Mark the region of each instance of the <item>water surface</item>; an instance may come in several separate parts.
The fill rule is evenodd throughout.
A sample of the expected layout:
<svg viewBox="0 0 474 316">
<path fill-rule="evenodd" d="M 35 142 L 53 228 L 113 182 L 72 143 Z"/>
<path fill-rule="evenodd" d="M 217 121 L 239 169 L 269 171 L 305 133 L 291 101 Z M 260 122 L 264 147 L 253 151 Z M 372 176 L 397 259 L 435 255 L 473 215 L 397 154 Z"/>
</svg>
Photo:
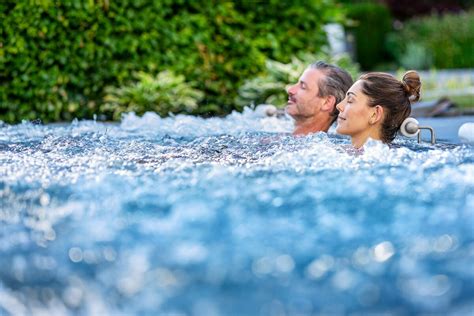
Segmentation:
<svg viewBox="0 0 474 316">
<path fill-rule="evenodd" d="M 0 127 L 0 312 L 8 315 L 53 314 L 296 315 L 386 314 L 390 315 L 431 314 L 466 315 L 474 309 L 474 153 L 469 145 L 442 143 L 433 146 L 399 138 L 391 148 L 376 142 L 369 143 L 361 154 L 350 150 L 349 140 L 332 134 L 317 133 L 306 137 L 291 137 L 291 122 L 287 119 L 267 118 L 249 110 L 222 118 L 205 119 L 183 116 L 162 119 L 150 113 L 141 118 L 129 113 L 120 124 L 107 124 L 90 121 L 45 126 L 28 123 Z"/>
</svg>

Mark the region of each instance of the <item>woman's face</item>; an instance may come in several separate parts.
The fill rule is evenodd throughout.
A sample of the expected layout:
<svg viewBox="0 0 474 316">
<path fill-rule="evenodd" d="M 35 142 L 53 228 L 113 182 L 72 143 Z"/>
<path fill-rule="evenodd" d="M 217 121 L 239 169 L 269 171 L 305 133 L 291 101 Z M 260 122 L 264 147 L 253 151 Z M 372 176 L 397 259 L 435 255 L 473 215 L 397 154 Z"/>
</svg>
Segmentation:
<svg viewBox="0 0 474 316">
<path fill-rule="evenodd" d="M 351 136 L 352 138 L 366 135 L 368 137 L 371 127 L 371 116 L 373 115 L 374 109 L 369 106 L 369 97 L 362 92 L 362 81 L 358 79 L 351 87 L 346 94 L 346 98 L 337 105 L 337 108 L 340 112 L 337 121 L 337 133 Z"/>
</svg>

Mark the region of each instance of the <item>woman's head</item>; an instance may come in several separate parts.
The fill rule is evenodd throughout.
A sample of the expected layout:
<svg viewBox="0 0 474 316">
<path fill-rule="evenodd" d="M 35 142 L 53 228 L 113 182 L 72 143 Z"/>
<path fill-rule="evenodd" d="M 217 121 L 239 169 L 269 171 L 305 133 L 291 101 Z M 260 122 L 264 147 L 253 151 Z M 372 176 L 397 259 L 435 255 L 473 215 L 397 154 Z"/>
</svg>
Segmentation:
<svg viewBox="0 0 474 316">
<path fill-rule="evenodd" d="M 409 117 L 411 110 L 411 103 L 419 100 L 420 94 L 421 82 L 418 73 L 414 71 L 408 71 L 403 77 L 401 82 L 389 74 L 376 72 L 364 74 L 359 79 L 348 91 L 344 100 L 337 105 L 340 112 L 338 120 L 337 132 L 341 134 L 351 135 L 353 144 L 357 147 L 362 146 L 369 137 L 381 140 L 385 143 L 391 142 L 395 137 L 397 132 L 405 118 Z"/>
</svg>

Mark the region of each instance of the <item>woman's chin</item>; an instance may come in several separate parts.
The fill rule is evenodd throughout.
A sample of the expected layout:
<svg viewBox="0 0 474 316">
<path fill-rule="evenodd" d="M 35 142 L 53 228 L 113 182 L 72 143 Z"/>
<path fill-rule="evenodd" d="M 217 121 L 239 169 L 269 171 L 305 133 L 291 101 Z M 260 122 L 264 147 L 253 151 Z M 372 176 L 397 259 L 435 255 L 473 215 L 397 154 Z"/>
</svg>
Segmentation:
<svg viewBox="0 0 474 316">
<path fill-rule="evenodd" d="M 338 126 L 337 128 L 336 126 L 336 133 L 343 135 L 348 135 L 346 131 L 342 128 Z"/>
</svg>

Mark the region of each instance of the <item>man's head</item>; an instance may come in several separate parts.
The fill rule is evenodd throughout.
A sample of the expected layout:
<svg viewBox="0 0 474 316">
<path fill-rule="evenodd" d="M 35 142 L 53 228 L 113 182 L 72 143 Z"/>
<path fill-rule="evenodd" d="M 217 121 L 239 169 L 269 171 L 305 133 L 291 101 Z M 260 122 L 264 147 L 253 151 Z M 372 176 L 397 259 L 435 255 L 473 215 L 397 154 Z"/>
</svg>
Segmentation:
<svg viewBox="0 0 474 316">
<path fill-rule="evenodd" d="M 287 91 L 289 96 L 286 110 L 288 114 L 294 118 L 296 127 L 294 134 L 306 134 L 312 132 L 323 131 L 327 131 L 332 123 L 336 120 L 338 113 L 336 105 L 344 99 L 346 91 L 349 89 L 353 82 L 351 77 L 347 72 L 336 66 L 328 64 L 322 61 L 318 61 L 310 65 L 303 73 L 297 83 L 288 87 Z"/>
</svg>

